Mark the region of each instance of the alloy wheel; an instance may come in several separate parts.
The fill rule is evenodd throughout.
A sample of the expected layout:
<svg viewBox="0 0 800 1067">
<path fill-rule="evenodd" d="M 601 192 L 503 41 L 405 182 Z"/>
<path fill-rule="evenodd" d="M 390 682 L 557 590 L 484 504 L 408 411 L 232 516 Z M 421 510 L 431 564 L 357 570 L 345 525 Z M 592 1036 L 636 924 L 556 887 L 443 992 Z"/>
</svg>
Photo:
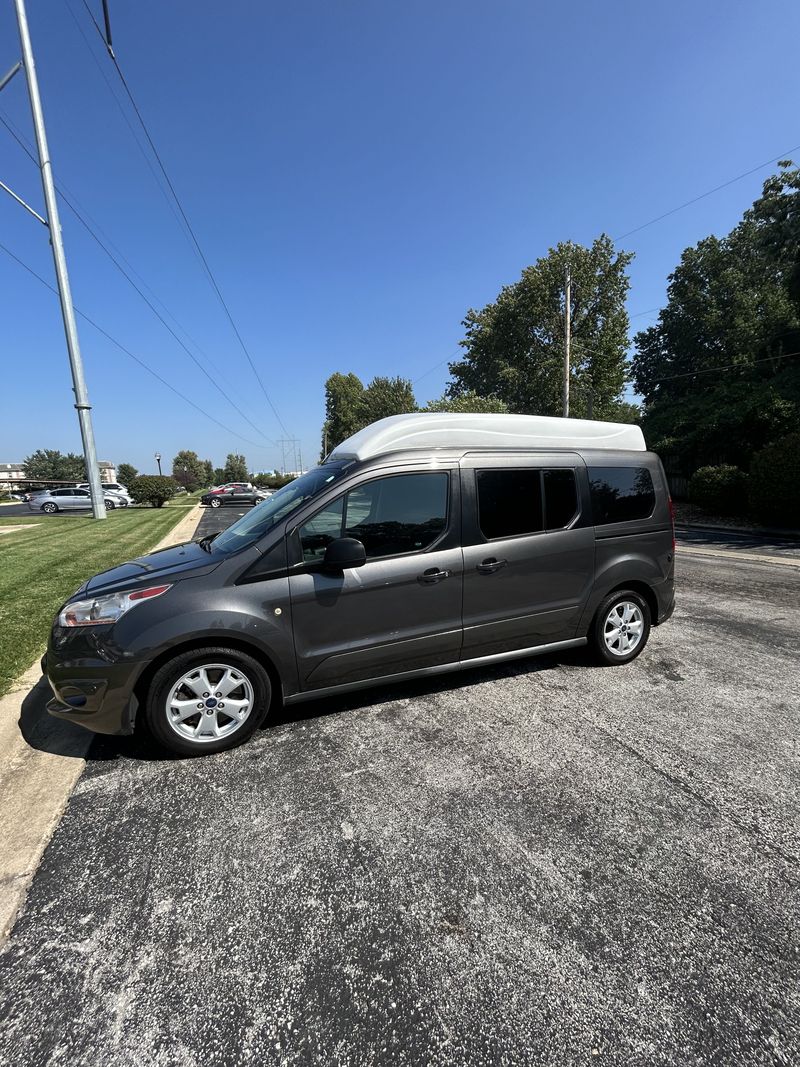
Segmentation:
<svg viewBox="0 0 800 1067">
<path fill-rule="evenodd" d="M 173 685 L 166 702 L 166 719 L 171 729 L 181 738 L 197 743 L 210 743 L 236 733 L 251 714 L 255 700 L 253 684 L 242 670 L 223 663 L 209 663 L 191 669 Z"/>
<path fill-rule="evenodd" d="M 614 604 L 606 616 L 603 628 L 603 636 L 605 644 L 610 653 L 616 656 L 627 656 L 636 648 L 642 639 L 644 628 L 644 619 L 642 611 L 638 604 L 625 600 Z"/>
</svg>

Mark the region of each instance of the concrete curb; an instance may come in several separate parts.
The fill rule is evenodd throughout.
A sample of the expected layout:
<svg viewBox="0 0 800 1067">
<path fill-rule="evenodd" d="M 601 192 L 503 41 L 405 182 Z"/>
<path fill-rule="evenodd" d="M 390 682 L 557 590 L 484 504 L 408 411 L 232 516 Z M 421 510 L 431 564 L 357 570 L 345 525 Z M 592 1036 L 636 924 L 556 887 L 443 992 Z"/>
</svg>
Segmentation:
<svg viewBox="0 0 800 1067">
<path fill-rule="evenodd" d="M 738 551 L 734 549 L 728 550 L 691 545 L 679 544 L 677 554 L 678 559 L 684 556 L 702 556 L 722 558 L 732 561 L 751 562 L 788 567 L 800 568 L 800 557 L 790 558 L 783 557 L 773 554 L 758 554 Z"/>
<path fill-rule="evenodd" d="M 85 765 L 85 758 L 92 740 L 92 734 L 83 728 L 40 714 L 41 706 L 50 691 L 37 660 L 17 681 L 10 692 L 0 699 L 0 870 L 0 946 L 5 942 L 24 903 L 28 888 L 45 849 L 62 815 L 70 795 Z M 191 539 L 201 514 L 200 505 L 195 505 L 158 544 L 153 551 Z"/>
</svg>

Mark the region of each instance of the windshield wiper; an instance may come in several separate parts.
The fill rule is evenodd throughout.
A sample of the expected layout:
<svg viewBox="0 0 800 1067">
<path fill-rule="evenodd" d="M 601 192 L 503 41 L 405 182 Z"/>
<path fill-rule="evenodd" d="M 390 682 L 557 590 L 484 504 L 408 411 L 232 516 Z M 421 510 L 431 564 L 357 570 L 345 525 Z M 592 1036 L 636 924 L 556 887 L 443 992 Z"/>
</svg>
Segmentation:
<svg viewBox="0 0 800 1067">
<path fill-rule="evenodd" d="M 207 535 L 196 542 L 201 548 L 210 553 L 211 551 L 211 542 L 218 536 L 218 532 L 213 534 Z"/>
</svg>

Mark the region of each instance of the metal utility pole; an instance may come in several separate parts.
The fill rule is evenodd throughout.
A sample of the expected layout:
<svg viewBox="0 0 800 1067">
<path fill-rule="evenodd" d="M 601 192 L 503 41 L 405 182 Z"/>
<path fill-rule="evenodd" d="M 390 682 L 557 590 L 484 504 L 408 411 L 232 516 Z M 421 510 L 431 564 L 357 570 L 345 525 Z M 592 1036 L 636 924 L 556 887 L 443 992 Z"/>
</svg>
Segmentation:
<svg viewBox="0 0 800 1067">
<path fill-rule="evenodd" d="M 571 272 L 569 264 L 566 269 L 565 284 L 565 317 L 564 350 L 563 391 L 563 399 L 562 412 L 564 418 L 569 417 L 570 389 L 571 343 Z"/>
<path fill-rule="evenodd" d="M 94 518 L 100 520 L 106 517 L 87 392 L 62 238 L 60 222 L 41 102 L 24 0 L 15 0 L 22 55 L 22 63 L 25 71 L 36 138 L 48 225 L 72 375 L 75 404 L 78 414 Z"/>
</svg>

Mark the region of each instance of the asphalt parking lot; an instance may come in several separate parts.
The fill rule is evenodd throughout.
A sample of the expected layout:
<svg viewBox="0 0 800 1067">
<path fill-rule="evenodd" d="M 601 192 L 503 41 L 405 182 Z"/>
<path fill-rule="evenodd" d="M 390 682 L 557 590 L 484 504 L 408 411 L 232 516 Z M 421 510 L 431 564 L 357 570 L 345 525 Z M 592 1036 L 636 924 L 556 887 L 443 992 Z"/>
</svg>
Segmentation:
<svg viewBox="0 0 800 1067">
<path fill-rule="evenodd" d="M 99 739 L 31 887 L 28 903 L 0 960 L 0 1064 L 675 1064 L 791 1064 L 800 1058 L 798 766 L 800 570 L 788 565 L 679 553 L 678 606 L 673 621 L 654 632 L 644 655 L 626 668 L 596 669 L 581 654 L 544 658 L 302 706 L 277 717 L 244 748 L 200 760 L 165 759 L 141 739 Z M 23 712 L 30 722 L 42 714 L 36 690 Z"/>
</svg>

